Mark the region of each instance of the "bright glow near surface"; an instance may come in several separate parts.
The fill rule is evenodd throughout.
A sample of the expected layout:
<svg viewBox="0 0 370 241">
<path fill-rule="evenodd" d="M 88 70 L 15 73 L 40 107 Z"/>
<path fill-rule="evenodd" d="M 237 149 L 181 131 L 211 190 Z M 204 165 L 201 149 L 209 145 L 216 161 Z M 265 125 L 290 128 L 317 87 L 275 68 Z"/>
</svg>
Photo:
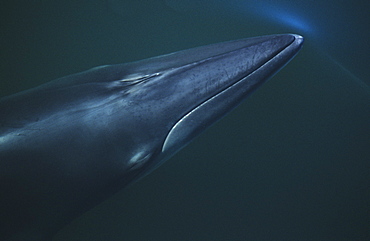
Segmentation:
<svg viewBox="0 0 370 241">
<path fill-rule="evenodd" d="M 312 23 L 302 13 L 302 11 L 297 11 L 294 5 L 290 4 L 284 4 L 284 2 L 257 1 L 256 2 L 237 0 L 233 0 L 232 3 L 228 3 L 229 8 L 232 7 L 231 11 L 237 11 L 241 14 L 245 14 L 247 16 L 252 15 L 268 21 L 277 24 L 290 27 L 295 30 L 301 33 L 312 33 L 314 28 Z"/>
</svg>

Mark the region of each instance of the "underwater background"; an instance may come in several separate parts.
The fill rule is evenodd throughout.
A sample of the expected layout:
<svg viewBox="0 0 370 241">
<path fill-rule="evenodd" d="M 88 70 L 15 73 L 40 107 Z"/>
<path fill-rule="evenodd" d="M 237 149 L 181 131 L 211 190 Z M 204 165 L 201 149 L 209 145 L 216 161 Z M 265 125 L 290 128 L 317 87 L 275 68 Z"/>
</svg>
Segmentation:
<svg viewBox="0 0 370 241">
<path fill-rule="evenodd" d="M 58 233 L 54 240 L 234 240 L 370 240 L 370 50 L 369 1 L 352 0 L 304 1 L 187 0 L 81 0 L 27 1 L 2 1 L 1 20 L 0 97 L 31 88 L 54 79 L 101 65 L 129 62 L 193 47 L 230 40 L 263 35 L 285 33 L 296 33 L 305 36 L 304 47 L 288 65 L 232 112 L 205 132 L 154 172 L 77 219 Z"/>
</svg>

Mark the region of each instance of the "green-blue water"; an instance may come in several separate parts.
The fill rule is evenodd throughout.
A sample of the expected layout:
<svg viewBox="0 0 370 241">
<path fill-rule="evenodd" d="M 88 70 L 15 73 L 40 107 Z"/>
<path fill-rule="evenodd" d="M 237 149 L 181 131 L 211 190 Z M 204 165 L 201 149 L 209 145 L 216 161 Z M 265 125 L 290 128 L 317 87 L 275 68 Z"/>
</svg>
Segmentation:
<svg viewBox="0 0 370 241">
<path fill-rule="evenodd" d="M 60 232 L 54 240 L 311 240 L 367 240 L 370 236 L 370 87 L 368 59 L 370 52 L 368 41 L 370 36 L 367 1 L 294 1 L 261 1 L 257 4 L 250 1 L 175 1 L 113 0 L 65 1 L 6 1 L 1 8 L 1 37 L 0 96 L 8 95 L 46 82 L 55 78 L 82 71 L 98 65 L 128 62 L 201 45 L 254 36 L 290 32 L 302 34 L 306 41 L 302 50 L 292 62 L 234 111 L 211 128 L 153 173 L 82 216 Z"/>
</svg>

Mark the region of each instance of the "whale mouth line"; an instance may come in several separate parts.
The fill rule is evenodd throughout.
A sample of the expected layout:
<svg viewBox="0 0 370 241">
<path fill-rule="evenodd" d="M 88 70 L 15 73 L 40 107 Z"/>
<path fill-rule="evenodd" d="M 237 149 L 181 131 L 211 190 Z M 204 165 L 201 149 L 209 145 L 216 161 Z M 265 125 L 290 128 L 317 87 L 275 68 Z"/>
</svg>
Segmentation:
<svg viewBox="0 0 370 241">
<path fill-rule="evenodd" d="M 300 45 L 303 40 L 302 36 L 290 34 L 294 37 L 287 44 L 270 57 L 264 61 L 257 67 L 248 73 L 234 81 L 198 104 L 177 120 L 168 133 L 163 143 L 161 152 L 163 153 L 171 149 L 175 149 L 188 142 L 193 138 L 193 133 L 200 129 L 205 129 L 205 126 L 209 126 L 207 122 L 214 122 L 210 120 L 216 116 L 220 117 L 230 111 L 230 108 L 224 109 L 224 107 L 219 107 L 222 111 L 209 111 L 212 113 L 208 115 L 203 114 L 202 110 L 206 108 L 219 108 L 212 102 L 217 102 L 216 98 L 220 98 L 228 91 L 238 87 L 242 83 L 245 85 L 249 85 L 249 87 L 240 87 L 247 90 L 243 98 L 247 97 L 250 89 L 252 92 L 255 88 L 265 82 L 269 77 L 264 81 L 258 80 L 253 80 L 249 83 L 243 83 L 244 81 L 248 81 L 250 76 L 251 76 L 277 58 L 295 43 Z M 281 68 L 286 64 L 285 63 Z M 189 123 L 189 125 L 185 124 Z"/>
<path fill-rule="evenodd" d="M 298 41 L 299 42 L 303 41 L 303 37 L 299 35 L 293 34 L 289 34 L 295 37 L 290 42 L 273 56 L 262 63 L 252 71 L 247 74 L 246 75 L 231 83 L 213 95 L 203 101 L 193 108 L 186 114 L 176 122 L 176 123 L 182 120 L 182 119 L 190 114 L 195 110 L 202 107 L 204 105 L 208 102 L 212 101 L 212 99 L 216 98 L 223 93 L 237 85 L 241 82 L 242 82 L 247 78 L 266 65 L 279 55 L 282 53 L 294 43 Z M 229 53 L 237 51 L 244 48 L 239 48 L 239 49 L 229 52 Z"/>
</svg>

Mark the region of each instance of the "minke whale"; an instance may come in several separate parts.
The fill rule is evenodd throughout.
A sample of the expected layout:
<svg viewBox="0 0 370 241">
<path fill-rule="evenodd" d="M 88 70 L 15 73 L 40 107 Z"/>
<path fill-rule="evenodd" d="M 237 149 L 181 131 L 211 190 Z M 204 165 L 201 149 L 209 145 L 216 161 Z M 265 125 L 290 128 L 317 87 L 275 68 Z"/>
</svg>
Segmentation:
<svg viewBox="0 0 370 241">
<path fill-rule="evenodd" d="M 303 44 L 303 37 L 293 34 L 284 34 L 251 38 L 221 43 L 190 49 L 131 63 L 101 66 L 79 73 L 60 78 L 37 87 L 0 99 L 0 240 L 49 240 L 65 225 L 127 185 L 141 178 L 152 171 L 188 143 L 205 129 L 236 106 L 295 56 Z"/>
</svg>

